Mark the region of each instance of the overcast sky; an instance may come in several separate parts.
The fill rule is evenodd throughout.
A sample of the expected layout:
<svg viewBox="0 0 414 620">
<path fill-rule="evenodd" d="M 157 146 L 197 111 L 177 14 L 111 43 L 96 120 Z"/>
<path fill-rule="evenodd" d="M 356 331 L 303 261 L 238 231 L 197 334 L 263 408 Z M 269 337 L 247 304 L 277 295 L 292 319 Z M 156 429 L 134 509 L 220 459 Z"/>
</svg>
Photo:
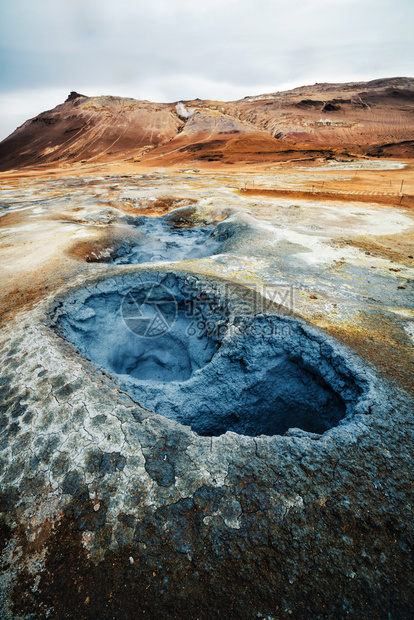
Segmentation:
<svg viewBox="0 0 414 620">
<path fill-rule="evenodd" d="M 200 0 L 4 0 L 0 0 L 0 140 L 27 119 L 62 102 L 72 89 L 87 95 L 111 94 L 163 102 L 197 98 L 231 100 L 317 82 L 370 80 L 379 77 L 414 76 L 414 0 Z"/>
</svg>

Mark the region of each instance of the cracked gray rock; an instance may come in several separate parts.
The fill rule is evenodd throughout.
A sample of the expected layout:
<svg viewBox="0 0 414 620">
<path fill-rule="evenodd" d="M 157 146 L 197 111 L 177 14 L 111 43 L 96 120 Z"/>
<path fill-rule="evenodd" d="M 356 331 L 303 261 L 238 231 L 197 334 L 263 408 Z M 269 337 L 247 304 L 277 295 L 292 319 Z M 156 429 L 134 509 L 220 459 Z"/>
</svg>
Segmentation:
<svg viewBox="0 0 414 620">
<path fill-rule="evenodd" d="M 79 313 L 89 296 L 127 290 L 132 279 L 144 273 L 137 267 L 121 268 L 119 278 L 100 279 L 81 277 L 58 296 L 42 302 L 32 311 L 20 314 L 3 330 L 0 351 L 1 368 L 0 467 L 1 546 L 3 566 L 1 611 L 2 618 L 178 618 L 411 618 L 413 613 L 412 552 L 413 546 L 412 487 L 409 483 L 413 430 L 411 399 L 379 380 L 364 362 L 320 332 L 287 316 L 282 319 L 307 337 L 309 358 L 328 361 L 333 377 L 319 365 L 337 392 L 347 376 L 349 383 L 342 390 L 354 396 L 347 415 L 322 434 L 295 428 L 283 434 L 248 436 L 229 431 L 217 436 L 203 436 L 173 419 L 152 413 L 149 407 L 139 405 L 138 390 L 128 392 L 120 378 L 82 356 L 51 324 L 79 299 Z M 239 293 L 236 286 L 229 294 L 230 320 L 251 315 L 238 312 Z M 203 278 L 220 298 L 224 283 Z M 291 341 L 289 355 L 305 340 Z M 151 273 L 162 279 L 166 274 L 160 269 Z"/>
</svg>

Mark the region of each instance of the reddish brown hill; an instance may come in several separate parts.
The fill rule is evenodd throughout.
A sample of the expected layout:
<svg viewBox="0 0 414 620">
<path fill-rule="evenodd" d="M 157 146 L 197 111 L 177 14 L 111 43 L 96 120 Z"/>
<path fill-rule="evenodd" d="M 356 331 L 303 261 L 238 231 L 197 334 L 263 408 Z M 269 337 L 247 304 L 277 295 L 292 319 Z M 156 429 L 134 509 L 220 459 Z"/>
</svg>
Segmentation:
<svg viewBox="0 0 414 620">
<path fill-rule="evenodd" d="M 88 97 L 72 94 L 65 103 L 26 122 L 0 144 L 0 169 L 5 170 L 10 168 L 68 161 L 95 160 L 118 160 L 140 154 L 145 150 L 168 141 L 176 135 L 182 123 L 176 114 L 171 112 L 174 106 L 159 105 L 145 101 L 114 97 Z"/>
<path fill-rule="evenodd" d="M 349 154 L 408 158 L 414 156 L 414 78 L 391 78 L 366 82 L 339 84 L 317 84 L 288 91 L 249 97 L 235 102 L 223 102 L 194 100 L 178 104 L 161 104 L 115 97 L 88 97 L 72 92 L 65 103 L 26 122 L 0 144 L 0 170 L 27 166 L 54 165 L 79 161 L 140 161 L 146 165 L 206 164 L 210 162 L 233 163 L 252 163 Z"/>
<path fill-rule="evenodd" d="M 303 87 L 286 92 L 249 98 L 237 103 L 240 118 L 251 122 L 275 136 L 284 140 L 304 142 L 334 148 L 340 146 L 353 152 L 365 153 L 371 147 L 414 139 L 414 78 L 392 78 L 364 83 L 336 84 L 319 84 L 309 87 Z"/>
</svg>

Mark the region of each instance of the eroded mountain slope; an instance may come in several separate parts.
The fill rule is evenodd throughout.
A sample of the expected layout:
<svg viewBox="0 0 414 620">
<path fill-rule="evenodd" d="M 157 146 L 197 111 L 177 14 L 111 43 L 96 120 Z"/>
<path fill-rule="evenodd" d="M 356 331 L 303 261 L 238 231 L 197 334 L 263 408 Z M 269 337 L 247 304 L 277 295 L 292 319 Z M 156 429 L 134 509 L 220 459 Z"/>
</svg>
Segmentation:
<svg viewBox="0 0 414 620">
<path fill-rule="evenodd" d="M 414 134 L 414 78 L 391 78 L 366 82 L 339 84 L 317 84 L 288 91 L 249 97 L 233 102 L 198 100 L 166 104 L 116 97 L 92 97 L 71 93 L 66 102 L 26 122 L 0 144 L 0 170 L 43 165 L 51 166 L 88 161 L 104 162 L 129 160 L 139 164 L 168 166 L 191 162 L 203 166 L 210 162 L 233 163 L 259 163 L 304 158 L 362 155 L 410 158 L 413 154 Z"/>
</svg>

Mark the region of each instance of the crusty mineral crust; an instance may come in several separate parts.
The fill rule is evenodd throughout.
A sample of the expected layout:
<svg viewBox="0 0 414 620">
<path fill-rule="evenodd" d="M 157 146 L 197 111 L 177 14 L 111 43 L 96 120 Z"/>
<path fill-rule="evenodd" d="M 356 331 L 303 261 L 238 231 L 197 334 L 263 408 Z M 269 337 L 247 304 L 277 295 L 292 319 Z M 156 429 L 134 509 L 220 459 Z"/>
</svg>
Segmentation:
<svg viewBox="0 0 414 620">
<path fill-rule="evenodd" d="M 2 331 L 1 349 L 2 379 L 0 454 L 1 464 L 2 618 L 136 619 L 141 618 L 189 619 L 258 618 L 412 618 L 414 610 L 412 574 L 413 525 L 412 520 L 413 492 L 410 477 L 413 422 L 408 399 L 375 380 L 366 368 L 366 377 L 372 384 L 367 410 L 321 436 L 297 433 L 290 436 L 250 437 L 229 433 L 216 437 L 201 437 L 182 425 L 143 409 L 121 390 L 115 380 L 78 355 L 45 321 L 60 299 L 52 299 L 19 316 Z M 94 284 L 83 275 L 70 290 Z"/>
</svg>

